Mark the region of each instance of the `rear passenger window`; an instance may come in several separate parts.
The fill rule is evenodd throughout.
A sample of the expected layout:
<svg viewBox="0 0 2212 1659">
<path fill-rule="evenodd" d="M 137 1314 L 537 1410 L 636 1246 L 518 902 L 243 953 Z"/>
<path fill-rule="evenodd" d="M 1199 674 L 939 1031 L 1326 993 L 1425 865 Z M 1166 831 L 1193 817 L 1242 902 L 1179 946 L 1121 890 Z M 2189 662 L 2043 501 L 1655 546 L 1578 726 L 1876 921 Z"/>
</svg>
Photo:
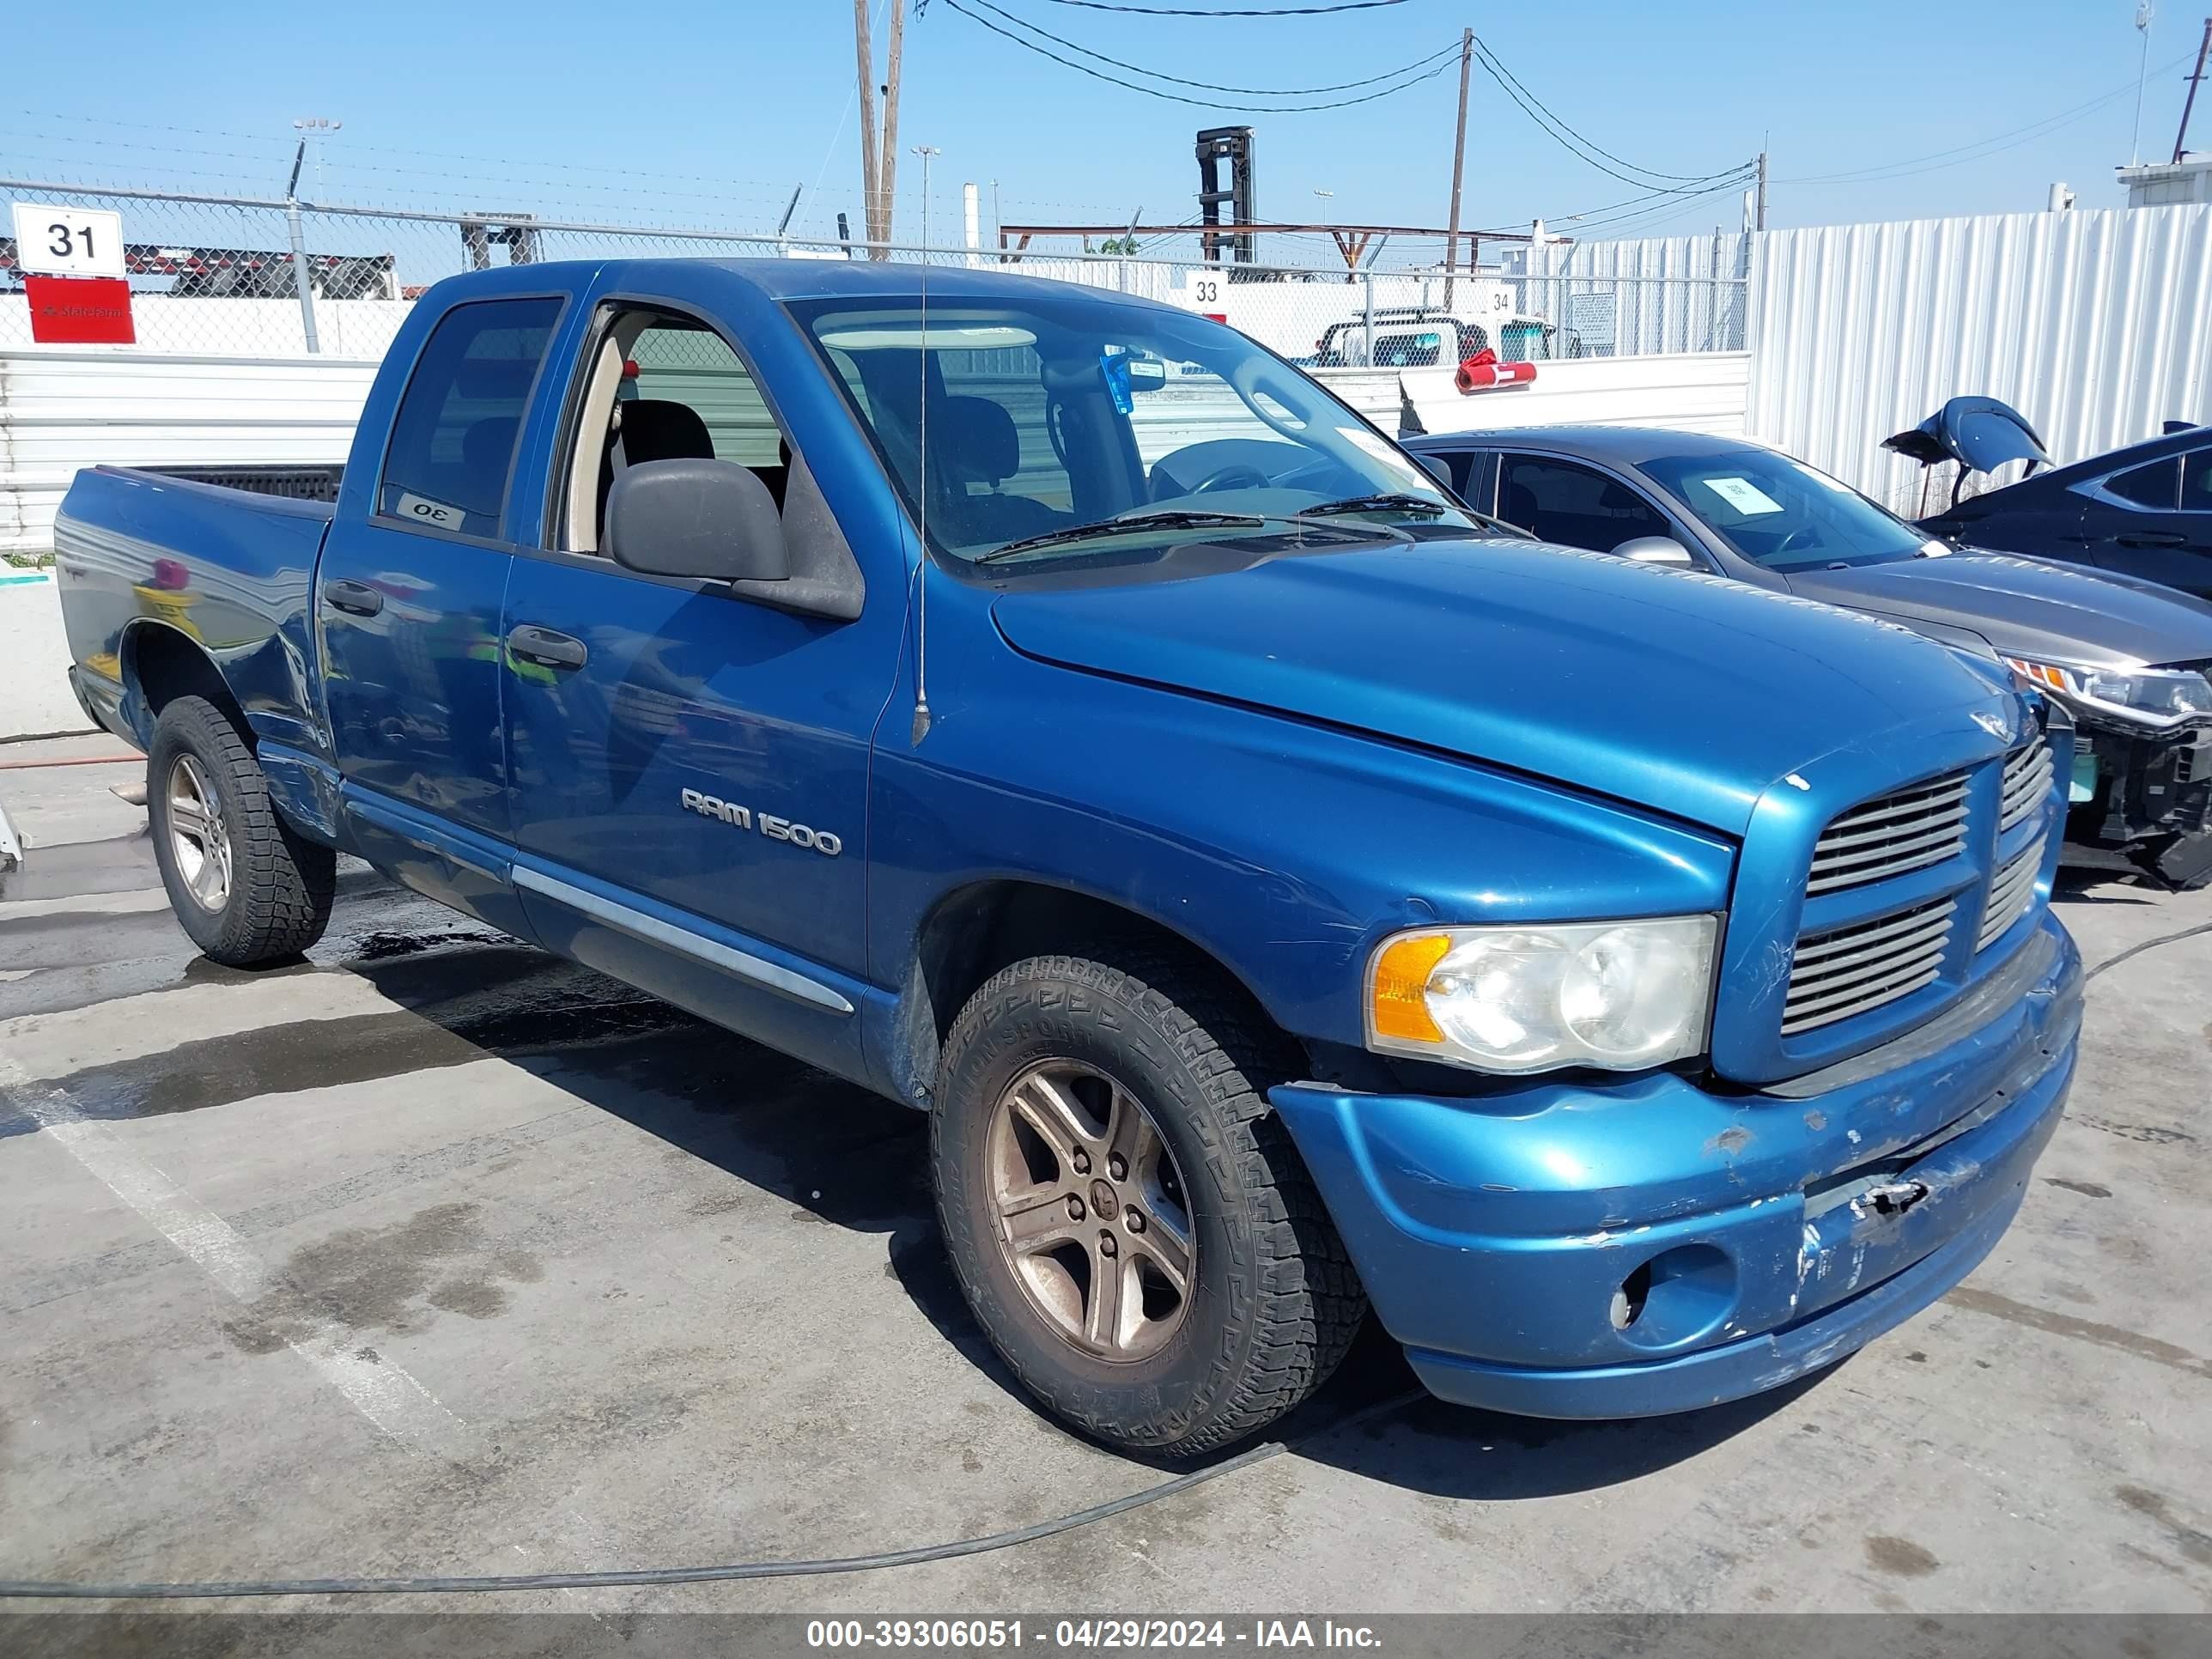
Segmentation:
<svg viewBox="0 0 2212 1659">
<path fill-rule="evenodd" d="M 1509 458 L 1504 465 L 1498 516 L 1534 532 L 1540 539 L 1604 553 L 1634 538 L 1671 535 L 1669 523 L 1634 490 L 1589 468 L 1565 461 Z"/>
<path fill-rule="evenodd" d="M 454 307 L 434 328 L 398 404 L 379 490 L 380 513 L 421 527 L 490 538 L 501 536 L 503 516 L 520 426 L 561 307 L 556 297 L 479 301 Z"/>
<path fill-rule="evenodd" d="M 2179 458 L 2171 457 L 2115 474 L 2105 480 L 2105 490 L 2124 500 L 2144 507 L 2170 510 L 2176 507 L 2179 472 Z"/>
</svg>

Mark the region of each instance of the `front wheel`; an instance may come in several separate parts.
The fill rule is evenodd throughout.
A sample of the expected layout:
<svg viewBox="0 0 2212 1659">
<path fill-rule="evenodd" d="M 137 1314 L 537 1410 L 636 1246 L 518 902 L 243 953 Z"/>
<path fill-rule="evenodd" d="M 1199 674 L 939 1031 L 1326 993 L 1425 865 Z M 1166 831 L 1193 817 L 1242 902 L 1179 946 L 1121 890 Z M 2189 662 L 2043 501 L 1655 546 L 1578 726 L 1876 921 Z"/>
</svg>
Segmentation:
<svg viewBox="0 0 2212 1659">
<path fill-rule="evenodd" d="M 243 968 L 295 957 L 321 937 L 329 920 L 335 889 L 335 853 L 299 836 L 276 811 L 258 762 L 235 727 L 211 702 L 185 696 L 169 702 L 158 718 L 148 753 L 148 804 L 157 861 L 173 911 L 191 939 L 211 960 Z"/>
<path fill-rule="evenodd" d="M 1264 1429 L 1310 1394 L 1341 1359 L 1365 1311 L 1364 1294 L 1294 1147 L 1260 1091 L 1276 1075 L 1255 1018 L 1197 977 L 1148 956 L 1109 963 L 1054 956 L 1019 961 L 987 981 L 957 1017 L 944 1048 L 933 1121 L 933 1162 L 939 1214 L 952 1264 L 980 1323 L 1017 1376 L 1054 1413 L 1086 1433 L 1125 1449 L 1186 1457 Z"/>
</svg>

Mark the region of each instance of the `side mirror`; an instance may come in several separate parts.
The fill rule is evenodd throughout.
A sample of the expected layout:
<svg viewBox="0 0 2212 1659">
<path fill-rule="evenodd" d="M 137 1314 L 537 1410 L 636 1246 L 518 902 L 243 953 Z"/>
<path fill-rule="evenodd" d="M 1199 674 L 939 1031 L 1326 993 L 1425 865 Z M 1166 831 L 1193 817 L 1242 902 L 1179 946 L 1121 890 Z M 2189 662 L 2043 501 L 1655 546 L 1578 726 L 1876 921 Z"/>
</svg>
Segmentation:
<svg viewBox="0 0 2212 1659">
<path fill-rule="evenodd" d="M 1456 500 L 1456 487 L 1453 481 L 1451 466 L 1443 457 L 1431 453 L 1417 453 L 1413 454 L 1413 458 L 1423 470 L 1444 488 Z"/>
<path fill-rule="evenodd" d="M 765 483 L 747 468 L 719 459 L 687 458 L 638 463 L 617 473 L 608 498 L 605 538 L 606 551 L 623 567 L 645 574 L 731 581 L 782 581 L 792 574 L 780 514 Z"/>
<path fill-rule="evenodd" d="M 1632 538 L 1619 544 L 1611 550 L 1613 556 L 1637 562 L 1687 568 L 1695 566 L 1699 562 L 1687 548 L 1673 538 L 1662 536 L 1645 536 Z"/>
</svg>

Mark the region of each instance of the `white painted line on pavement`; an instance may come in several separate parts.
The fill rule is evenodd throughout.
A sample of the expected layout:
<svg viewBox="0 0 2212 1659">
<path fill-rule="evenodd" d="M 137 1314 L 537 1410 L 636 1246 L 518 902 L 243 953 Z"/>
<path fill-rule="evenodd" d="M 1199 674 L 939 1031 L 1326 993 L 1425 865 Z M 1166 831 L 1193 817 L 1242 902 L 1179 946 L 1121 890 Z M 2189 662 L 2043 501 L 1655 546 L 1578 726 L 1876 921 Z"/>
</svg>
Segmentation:
<svg viewBox="0 0 2212 1659">
<path fill-rule="evenodd" d="M 62 1091 L 31 1079 L 15 1060 L 0 1054 L 0 1087 L 13 1092 L 43 1131 L 234 1299 L 249 1305 L 270 1286 L 266 1267 L 228 1224 L 122 1141 L 109 1124 L 83 1118 Z M 466 1425 L 400 1365 L 358 1345 L 358 1339 L 334 1322 L 325 1321 L 303 1336 L 285 1338 L 288 1346 L 312 1366 L 376 1428 L 411 1451 L 457 1462 L 469 1461 L 482 1451 Z"/>
<path fill-rule="evenodd" d="M 350 973 L 312 973 L 265 978 L 247 983 L 215 982 L 173 986 L 70 1009 L 0 1019 L 0 1051 L 18 1061 L 27 1076 L 52 1079 L 89 1066 L 147 1058 L 191 1042 L 238 1036 L 273 1024 L 336 1019 L 397 1011 L 400 1006 L 365 978 Z"/>
<path fill-rule="evenodd" d="M 47 915 L 68 914 L 114 915 L 148 913 L 170 908 L 165 890 L 156 888 L 27 900 L 0 902 L 0 924 Z"/>
</svg>

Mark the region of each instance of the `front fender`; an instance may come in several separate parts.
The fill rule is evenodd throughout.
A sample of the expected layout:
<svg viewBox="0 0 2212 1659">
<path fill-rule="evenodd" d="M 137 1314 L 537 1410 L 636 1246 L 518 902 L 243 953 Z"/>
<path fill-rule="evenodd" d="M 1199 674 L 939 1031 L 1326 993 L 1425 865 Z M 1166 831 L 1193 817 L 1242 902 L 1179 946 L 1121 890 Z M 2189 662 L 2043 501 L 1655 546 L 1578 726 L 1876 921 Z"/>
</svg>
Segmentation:
<svg viewBox="0 0 2212 1659">
<path fill-rule="evenodd" d="M 1322 726 L 1048 665 L 1003 652 L 945 653 L 932 664 L 933 726 L 919 749 L 897 742 L 878 747 L 871 808 L 871 976 L 882 985 L 903 982 L 925 921 L 943 897 L 981 880 L 1019 879 L 1081 891 L 1143 916 L 1194 943 L 1236 975 L 1283 1028 L 1309 1039 L 1358 1046 L 1364 1039 L 1359 988 L 1368 952 L 1389 931 L 1431 921 L 1468 922 L 1607 918 L 1726 909 L 1734 848 L 1721 836 L 1534 780 Z"/>
</svg>

